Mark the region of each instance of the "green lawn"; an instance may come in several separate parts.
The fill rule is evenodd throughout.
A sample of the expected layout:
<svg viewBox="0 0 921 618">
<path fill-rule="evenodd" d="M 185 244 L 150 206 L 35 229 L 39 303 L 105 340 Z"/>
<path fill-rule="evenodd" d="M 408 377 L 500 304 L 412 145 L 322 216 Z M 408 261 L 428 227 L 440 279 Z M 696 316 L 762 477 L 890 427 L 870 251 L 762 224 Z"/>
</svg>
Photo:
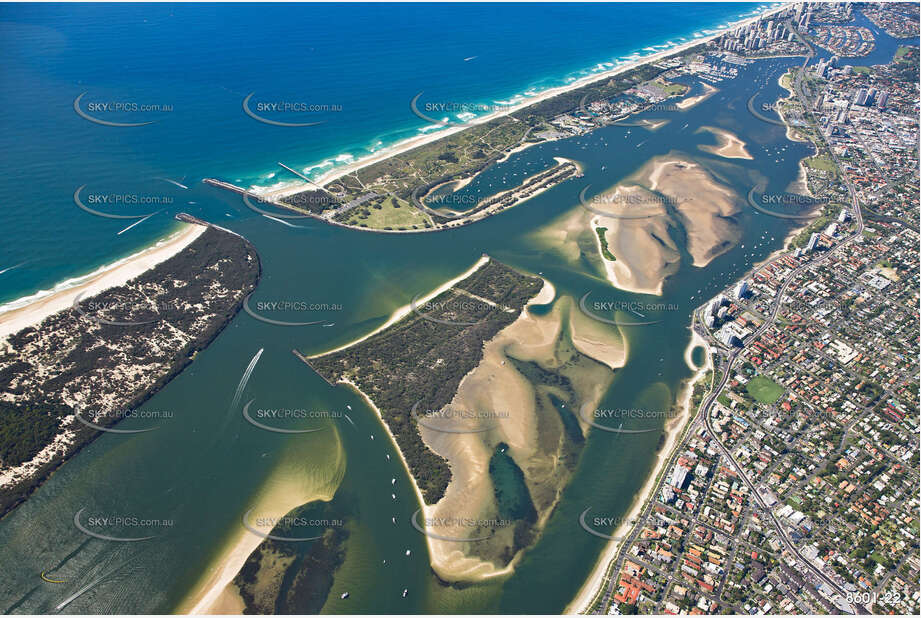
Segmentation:
<svg viewBox="0 0 921 618">
<path fill-rule="evenodd" d="M 346 222 L 353 225 L 365 224 L 366 227 L 374 229 L 412 229 L 414 225 L 418 229 L 424 228 L 429 219 L 426 215 L 405 201 L 387 197 L 383 202 L 380 208 L 360 206 L 352 210 Z"/>
<path fill-rule="evenodd" d="M 870 68 L 865 66 L 854 66 L 853 69 L 854 73 L 863 74 L 869 74 L 870 72 Z"/>
<path fill-rule="evenodd" d="M 827 171 L 831 172 L 835 172 L 835 165 L 833 160 L 826 155 L 821 155 L 805 159 L 805 164 L 809 167 L 814 169 Z"/>
<path fill-rule="evenodd" d="M 784 387 L 763 376 L 757 376 L 749 381 L 746 385 L 746 390 L 750 396 L 760 403 L 767 404 L 771 404 L 777 401 L 784 392 Z"/>
<path fill-rule="evenodd" d="M 683 94 L 685 92 L 690 89 L 687 86 L 679 83 L 671 83 L 663 87 L 664 92 L 670 96 Z"/>
</svg>

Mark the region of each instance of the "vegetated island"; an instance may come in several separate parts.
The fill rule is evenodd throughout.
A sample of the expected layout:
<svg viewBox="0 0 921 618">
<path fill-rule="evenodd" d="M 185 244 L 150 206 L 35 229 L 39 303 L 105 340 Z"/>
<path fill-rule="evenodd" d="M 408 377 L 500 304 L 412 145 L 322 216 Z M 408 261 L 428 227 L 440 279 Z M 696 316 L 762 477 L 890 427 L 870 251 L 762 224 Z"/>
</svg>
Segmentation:
<svg viewBox="0 0 921 618">
<path fill-rule="evenodd" d="M 347 383 L 360 391 L 375 408 L 396 443 L 418 491 L 423 508 L 416 515 L 415 527 L 426 534 L 434 571 L 445 581 L 473 581 L 510 571 L 528 546 L 534 544 L 577 463 L 589 426 L 579 411 L 594 409 L 613 377 L 613 370 L 626 362 L 626 343 L 619 330 L 585 317 L 567 295 L 556 300 L 548 312 L 531 313 L 528 306 L 554 302 L 553 285 L 484 256 L 473 269 L 381 330 L 335 351 L 302 359 L 330 383 Z"/>
<path fill-rule="evenodd" d="M 34 324 L 0 339 L 0 514 L 6 514 L 38 487 L 55 469 L 101 433 L 92 426 L 109 427 L 126 417 L 137 415 L 140 406 L 192 362 L 196 353 L 206 347 L 238 312 L 246 296 L 254 290 L 262 271 L 256 249 L 241 236 L 185 215 L 176 216 L 193 226 L 183 232 L 191 235 L 181 250 L 135 277 L 86 298 L 73 289 L 61 294 L 75 296 L 67 308 L 37 319 Z"/>
<path fill-rule="evenodd" d="M 411 413 L 417 402 L 419 414 L 430 409 L 440 409 L 450 402 L 462 378 L 480 362 L 484 343 L 517 319 L 528 300 L 538 293 L 543 285 L 541 278 L 521 274 L 495 260 L 489 260 L 467 278 L 423 305 L 390 328 L 357 344 L 329 354 L 306 358 L 305 362 L 330 383 L 347 381 L 367 395 L 381 412 L 402 453 L 426 503 L 433 504 L 442 497 L 451 477 L 447 462 L 428 448 L 423 442 Z"/>
</svg>

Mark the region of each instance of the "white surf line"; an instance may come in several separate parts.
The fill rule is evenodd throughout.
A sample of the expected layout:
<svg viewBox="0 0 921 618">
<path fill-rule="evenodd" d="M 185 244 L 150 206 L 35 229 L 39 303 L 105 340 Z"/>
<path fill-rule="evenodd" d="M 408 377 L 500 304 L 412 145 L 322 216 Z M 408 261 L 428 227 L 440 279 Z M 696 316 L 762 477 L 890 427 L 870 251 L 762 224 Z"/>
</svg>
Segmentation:
<svg viewBox="0 0 921 618">
<path fill-rule="evenodd" d="M 232 402 L 231 409 L 235 409 L 239 404 L 243 392 L 253 371 L 261 356 L 265 348 L 260 348 L 251 360 L 240 381 L 237 388 Z"/>
<path fill-rule="evenodd" d="M 119 235 L 129 230 L 135 226 L 147 220 L 162 211 L 159 211 L 152 213 L 141 219 L 131 224 L 116 234 Z"/>
<path fill-rule="evenodd" d="M 305 229 L 303 226 L 295 225 L 281 219 L 265 214 L 261 215 L 266 218 L 284 225 L 292 228 L 301 229 Z"/>
</svg>

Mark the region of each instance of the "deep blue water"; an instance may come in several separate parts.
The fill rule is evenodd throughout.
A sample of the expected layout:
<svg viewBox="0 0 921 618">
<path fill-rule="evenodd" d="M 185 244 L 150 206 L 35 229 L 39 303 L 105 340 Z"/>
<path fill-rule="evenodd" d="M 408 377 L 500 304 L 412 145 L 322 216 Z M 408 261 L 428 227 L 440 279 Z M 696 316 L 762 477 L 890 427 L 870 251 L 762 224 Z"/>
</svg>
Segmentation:
<svg viewBox="0 0 921 618">
<path fill-rule="evenodd" d="M 508 4 L 303 5 L 89 4 L 0 5 L 0 109 L 4 110 L 0 144 L 3 242 L 0 246 L 0 302 L 11 301 L 88 272 L 163 236 L 173 224 L 170 214 L 183 209 L 214 221 L 250 216 L 199 183 L 202 177 L 214 176 L 245 184 L 269 184 L 293 177 L 276 166 L 278 160 L 301 170 L 345 154 L 357 157 L 416 134 L 428 124 L 411 113 L 408 102 L 421 90 L 434 100 L 492 103 L 563 83 L 604 68 L 654 45 L 677 44 L 765 7 L 742 3 L 695 4 L 692 11 L 679 4 L 552 5 Z M 126 205 L 99 208 L 111 213 L 163 212 L 119 235 L 133 221 L 98 218 L 75 207 L 74 190 L 84 185 L 83 201 L 91 195 L 146 195 L 173 201 L 166 206 Z M 291 128 L 262 124 L 243 114 L 242 101 L 251 92 L 255 101 L 308 103 L 340 107 L 341 111 L 266 115 L 283 121 L 323 120 L 321 125 Z M 102 102 L 160 106 L 170 111 L 94 114 L 112 122 L 157 122 L 132 128 L 95 125 L 74 113 L 74 99 L 83 93 L 81 110 Z M 157 178 L 168 178 L 190 187 L 185 190 Z"/>
</svg>

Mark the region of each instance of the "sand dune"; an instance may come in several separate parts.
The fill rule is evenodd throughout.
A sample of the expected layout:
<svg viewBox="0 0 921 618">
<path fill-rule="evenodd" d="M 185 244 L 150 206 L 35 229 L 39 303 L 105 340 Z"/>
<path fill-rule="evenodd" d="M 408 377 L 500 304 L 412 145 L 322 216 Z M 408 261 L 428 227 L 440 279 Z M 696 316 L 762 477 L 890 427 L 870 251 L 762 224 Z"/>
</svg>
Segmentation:
<svg viewBox="0 0 921 618">
<path fill-rule="evenodd" d="M 183 224 L 182 229 L 166 238 L 128 257 L 103 267 L 88 275 L 74 280 L 72 286 L 64 286 L 60 289 L 44 296 L 27 297 L 0 307 L 0 339 L 27 327 L 36 325 L 46 318 L 56 313 L 70 308 L 79 294 L 90 297 L 110 288 L 122 285 L 180 252 L 206 230 L 205 226 L 194 224 Z"/>
</svg>

